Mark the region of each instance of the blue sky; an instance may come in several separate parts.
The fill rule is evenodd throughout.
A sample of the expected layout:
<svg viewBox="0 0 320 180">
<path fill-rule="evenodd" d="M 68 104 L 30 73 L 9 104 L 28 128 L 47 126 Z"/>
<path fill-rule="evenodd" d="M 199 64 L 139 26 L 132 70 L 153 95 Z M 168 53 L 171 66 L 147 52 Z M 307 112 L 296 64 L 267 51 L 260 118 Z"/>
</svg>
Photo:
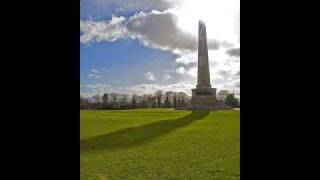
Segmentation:
<svg viewBox="0 0 320 180">
<path fill-rule="evenodd" d="M 138 43 L 136 40 L 121 40 L 116 42 L 104 42 L 93 44 L 89 46 L 80 44 L 81 58 L 81 82 L 85 83 L 106 83 L 112 85 L 118 85 L 122 84 L 129 85 L 133 85 L 137 83 L 143 83 L 146 81 L 144 75 L 148 72 L 153 72 L 156 74 L 161 74 L 163 69 L 174 69 L 175 65 L 172 61 L 176 56 L 168 51 L 163 51 L 155 49 L 146 48 Z M 93 72 L 91 70 L 95 69 L 93 73 L 101 77 L 102 78 L 89 77 L 88 75 Z"/>
<path fill-rule="evenodd" d="M 80 94 L 87 96 L 115 92 L 133 94 L 151 93 L 157 89 L 181 91 L 191 94 L 191 89 L 196 86 L 197 46 L 197 22 L 198 18 L 206 20 L 208 38 L 211 84 L 219 90 L 223 89 L 234 90 L 240 93 L 240 34 L 237 9 L 235 0 L 230 0 L 229 4 L 222 4 L 220 8 L 227 8 L 223 11 L 230 11 L 224 20 L 231 23 L 225 23 L 219 19 L 212 20 L 206 16 L 212 16 L 210 8 L 205 15 L 201 10 L 195 11 L 194 16 L 188 17 L 189 6 L 196 8 L 192 1 L 182 0 L 177 1 L 163 0 L 153 1 L 149 0 L 80 0 L 80 79 Z M 216 25 L 225 29 L 213 28 Z M 184 19 L 195 20 L 190 23 Z M 215 5 L 220 5 L 217 0 Z M 228 16 L 234 12 L 234 16 Z"/>
</svg>

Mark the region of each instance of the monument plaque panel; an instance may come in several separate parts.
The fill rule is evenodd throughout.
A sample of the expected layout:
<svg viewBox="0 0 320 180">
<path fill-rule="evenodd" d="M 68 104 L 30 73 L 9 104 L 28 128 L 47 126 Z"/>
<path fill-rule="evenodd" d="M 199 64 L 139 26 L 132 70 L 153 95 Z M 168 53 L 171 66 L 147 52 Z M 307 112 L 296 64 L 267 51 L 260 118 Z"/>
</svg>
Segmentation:
<svg viewBox="0 0 320 180">
<path fill-rule="evenodd" d="M 213 95 L 213 93 L 211 92 L 196 92 L 196 95 Z"/>
</svg>

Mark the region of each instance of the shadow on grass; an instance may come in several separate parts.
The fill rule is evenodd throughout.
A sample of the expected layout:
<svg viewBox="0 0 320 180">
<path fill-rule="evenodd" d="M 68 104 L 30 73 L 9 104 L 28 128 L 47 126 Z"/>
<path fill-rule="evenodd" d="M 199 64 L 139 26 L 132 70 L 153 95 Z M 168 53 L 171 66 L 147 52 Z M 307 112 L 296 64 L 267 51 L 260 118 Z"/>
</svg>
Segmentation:
<svg viewBox="0 0 320 180">
<path fill-rule="evenodd" d="M 209 111 L 192 111 L 191 113 L 183 117 L 177 119 L 171 120 L 164 120 L 153 123 L 140 126 L 123 129 L 118 131 L 94 137 L 88 139 L 80 140 L 80 153 L 92 151 L 97 151 L 107 149 L 112 150 L 131 147 L 147 143 L 155 139 L 156 138 L 166 134 L 172 131 L 186 126 L 194 121 L 202 119 L 206 117 L 209 113 Z"/>
</svg>

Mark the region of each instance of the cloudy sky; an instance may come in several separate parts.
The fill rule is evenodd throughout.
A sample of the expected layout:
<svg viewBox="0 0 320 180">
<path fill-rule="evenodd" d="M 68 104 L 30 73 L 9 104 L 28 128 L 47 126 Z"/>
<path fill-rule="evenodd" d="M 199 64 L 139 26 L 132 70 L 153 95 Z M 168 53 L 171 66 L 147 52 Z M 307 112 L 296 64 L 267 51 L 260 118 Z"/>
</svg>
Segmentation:
<svg viewBox="0 0 320 180">
<path fill-rule="evenodd" d="M 80 73 L 81 82 L 80 87 L 80 93 L 85 96 L 91 96 L 95 94 L 101 94 L 105 92 L 132 93 L 140 94 L 153 92 L 159 89 L 185 92 L 190 95 L 191 88 L 195 88 L 197 76 L 197 43 L 198 21 L 202 20 L 206 23 L 209 53 L 211 85 L 219 90 L 224 89 L 240 93 L 240 0 L 122 0 L 80 0 Z"/>
</svg>

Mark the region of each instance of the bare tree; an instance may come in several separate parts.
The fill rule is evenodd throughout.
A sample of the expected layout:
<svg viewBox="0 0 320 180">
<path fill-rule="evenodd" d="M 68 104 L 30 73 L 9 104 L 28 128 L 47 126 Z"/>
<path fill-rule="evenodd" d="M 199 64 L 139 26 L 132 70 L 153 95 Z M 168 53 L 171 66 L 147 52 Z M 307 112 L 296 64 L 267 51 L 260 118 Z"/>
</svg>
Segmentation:
<svg viewBox="0 0 320 180">
<path fill-rule="evenodd" d="M 144 98 L 145 103 L 146 101 L 145 106 L 145 107 L 149 107 L 148 108 L 152 107 L 152 99 L 153 101 L 152 96 L 151 94 L 144 94 L 143 96 Z"/>
<path fill-rule="evenodd" d="M 225 101 L 226 104 L 235 108 L 238 108 L 239 106 L 239 104 L 238 99 L 235 98 L 233 92 L 232 94 L 228 94 L 226 98 L 226 103 Z"/>
<path fill-rule="evenodd" d="M 94 102 L 97 103 L 101 103 L 102 102 L 102 98 L 101 95 L 97 94 L 98 95 L 95 95 L 92 97 Z"/>
<path fill-rule="evenodd" d="M 155 94 L 157 101 L 158 108 L 162 107 L 161 106 L 161 100 L 163 92 L 164 91 L 158 90 L 157 90 Z"/>
<path fill-rule="evenodd" d="M 131 100 L 132 104 L 132 108 L 136 108 L 137 100 L 137 96 L 138 95 L 134 94 L 132 96 L 132 102 Z"/>
<path fill-rule="evenodd" d="M 184 107 L 188 104 L 190 99 L 185 92 L 175 92 L 169 91 L 164 93 L 161 89 L 152 94 L 144 94 L 140 96 L 135 94 L 131 95 L 125 94 L 110 93 L 110 94 L 105 93 L 103 96 L 99 95 L 95 95 L 89 98 L 84 98 L 80 93 L 80 109 L 118 109 L 141 108 L 146 108 L 175 107 L 173 108 L 180 107 Z"/>
<path fill-rule="evenodd" d="M 165 107 L 168 107 L 166 108 L 170 107 L 170 101 L 169 100 L 170 96 L 170 92 L 165 92 L 165 101 L 164 103 Z"/>
<path fill-rule="evenodd" d="M 178 92 L 177 96 L 178 102 L 177 106 L 178 105 L 180 107 L 186 106 L 187 104 L 187 97 L 188 97 L 186 93 L 182 92 Z"/>
<path fill-rule="evenodd" d="M 120 94 L 120 106 L 126 106 L 127 104 L 128 99 L 129 95 L 127 94 Z"/>
<path fill-rule="evenodd" d="M 108 105 L 108 95 L 109 94 L 105 93 L 102 98 L 103 104 L 103 109 L 107 109 Z"/>
<path fill-rule="evenodd" d="M 120 95 L 116 93 L 110 93 L 110 97 L 112 98 L 113 102 L 113 104 L 116 104 L 117 100 L 117 97 Z"/>
<path fill-rule="evenodd" d="M 176 108 L 177 106 L 177 93 L 175 92 L 173 92 L 173 107 Z"/>
<path fill-rule="evenodd" d="M 151 96 L 152 108 L 156 108 L 157 104 L 157 100 L 156 96 Z"/>
<path fill-rule="evenodd" d="M 89 107 L 89 105 L 87 99 L 80 95 L 80 109 L 88 109 Z"/>
<path fill-rule="evenodd" d="M 228 90 L 220 90 L 217 94 L 217 99 L 223 102 L 225 102 L 228 95 L 229 94 L 230 94 Z"/>
</svg>

